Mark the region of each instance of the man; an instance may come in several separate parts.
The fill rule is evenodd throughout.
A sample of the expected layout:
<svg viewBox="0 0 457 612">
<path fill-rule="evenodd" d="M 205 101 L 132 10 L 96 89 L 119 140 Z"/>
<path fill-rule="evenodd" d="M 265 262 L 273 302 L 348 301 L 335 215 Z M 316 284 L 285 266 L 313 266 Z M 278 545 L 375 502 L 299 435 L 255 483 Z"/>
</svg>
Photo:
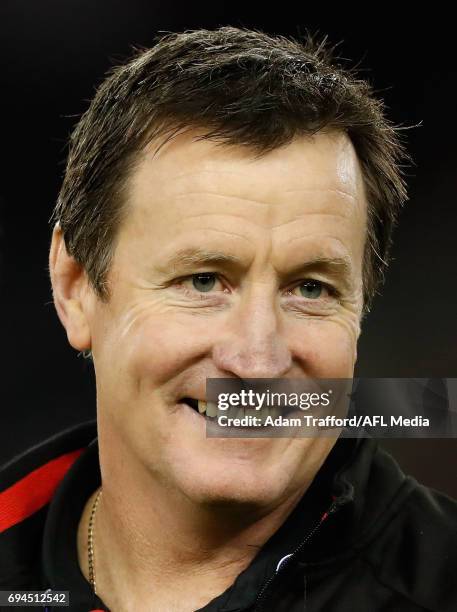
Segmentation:
<svg viewBox="0 0 457 612">
<path fill-rule="evenodd" d="M 72 347 L 93 357 L 97 384 L 97 430 L 90 424 L 62 435 L 8 465 L 3 476 L 3 549 L 9 556 L 1 575 L 3 588 L 70 590 L 71 610 L 226 611 L 246 610 L 405 611 L 457 609 L 455 584 L 457 510 L 452 500 L 417 485 L 371 440 L 338 440 L 334 437 L 207 438 L 205 383 L 207 378 L 352 378 L 361 321 L 381 280 L 388 258 L 392 227 L 406 192 L 398 168 L 404 150 L 368 85 L 333 63 L 326 49 L 246 30 L 223 28 L 169 35 L 109 76 L 73 133 L 65 178 L 55 212 L 50 267 L 56 309 Z"/>
</svg>

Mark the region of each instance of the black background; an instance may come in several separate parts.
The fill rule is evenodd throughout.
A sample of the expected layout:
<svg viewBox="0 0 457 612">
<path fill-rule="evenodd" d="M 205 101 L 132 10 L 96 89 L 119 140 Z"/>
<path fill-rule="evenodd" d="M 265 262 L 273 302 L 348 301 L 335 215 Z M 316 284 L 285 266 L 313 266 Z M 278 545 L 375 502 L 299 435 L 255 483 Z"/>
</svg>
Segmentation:
<svg viewBox="0 0 457 612">
<path fill-rule="evenodd" d="M 456 239 L 457 211 L 455 122 L 457 107 L 455 34 L 451 14 L 413 11 L 404 14 L 371 3 L 365 10 L 334 8 L 330 3 L 306 4 L 217 3 L 209 7 L 196 3 L 83 0 L 2 0 L 0 7 L 1 65 L 0 215 L 2 264 L 1 283 L 1 368 L 2 372 L 0 462 L 53 432 L 93 415 L 95 398 L 90 366 L 69 347 L 52 305 L 47 269 L 47 253 L 50 236 L 48 221 L 62 179 L 68 134 L 109 67 L 128 57 L 132 45 L 150 46 L 156 32 L 233 25 L 259 28 L 274 33 L 298 35 L 306 29 L 328 35 L 333 44 L 340 42 L 339 55 L 359 63 L 364 77 L 370 80 L 387 104 L 389 117 L 397 123 L 417 127 L 407 131 L 408 146 L 416 165 L 407 170 L 410 200 L 403 211 L 395 242 L 394 257 L 385 287 L 363 327 L 357 370 L 358 376 L 429 377 L 457 377 L 457 252 Z M 387 443 L 405 469 L 426 483 L 457 496 L 455 473 L 457 440 L 400 440 Z"/>
</svg>

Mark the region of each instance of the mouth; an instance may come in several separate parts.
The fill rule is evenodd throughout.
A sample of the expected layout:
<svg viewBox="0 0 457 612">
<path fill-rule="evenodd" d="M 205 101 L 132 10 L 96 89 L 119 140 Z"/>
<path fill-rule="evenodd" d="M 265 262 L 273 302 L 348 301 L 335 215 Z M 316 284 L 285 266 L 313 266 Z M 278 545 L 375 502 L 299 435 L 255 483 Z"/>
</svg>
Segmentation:
<svg viewBox="0 0 457 612">
<path fill-rule="evenodd" d="M 180 400 L 180 403 L 185 404 L 201 416 L 205 418 L 205 417 L 211 420 L 217 416 L 217 407 L 215 403 L 193 398 L 185 397 Z"/>
<path fill-rule="evenodd" d="M 179 403 L 186 405 L 199 415 L 211 421 L 215 420 L 218 414 L 218 411 L 216 403 L 189 397 L 184 397 L 179 400 Z M 235 414 L 232 412 L 231 416 L 241 418 L 249 414 L 262 418 L 266 418 L 266 416 L 277 417 L 281 415 L 290 415 L 290 413 L 295 412 L 297 408 L 287 407 L 280 408 L 278 407 L 271 407 L 267 409 L 264 408 L 260 411 L 246 411 L 241 408 L 237 411 L 235 408 Z"/>
</svg>

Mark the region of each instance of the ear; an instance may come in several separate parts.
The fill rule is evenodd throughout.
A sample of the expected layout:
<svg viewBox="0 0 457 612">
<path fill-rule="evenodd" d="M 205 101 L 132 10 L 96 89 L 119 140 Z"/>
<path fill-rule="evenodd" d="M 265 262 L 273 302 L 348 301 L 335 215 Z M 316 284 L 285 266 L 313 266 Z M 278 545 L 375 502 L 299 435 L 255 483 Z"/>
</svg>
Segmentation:
<svg viewBox="0 0 457 612">
<path fill-rule="evenodd" d="M 90 290 L 85 272 L 82 266 L 75 261 L 67 252 L 62 231 L 57 223 L 53 232 L 49 260 L 49 265 L 54 301 L 58 316 L 67 333 L 68 340 L 71 346 L 79 351 L 91 349 L 91 336 L 89 324 L 87 317 L 87 302 Z"/>
</svg>

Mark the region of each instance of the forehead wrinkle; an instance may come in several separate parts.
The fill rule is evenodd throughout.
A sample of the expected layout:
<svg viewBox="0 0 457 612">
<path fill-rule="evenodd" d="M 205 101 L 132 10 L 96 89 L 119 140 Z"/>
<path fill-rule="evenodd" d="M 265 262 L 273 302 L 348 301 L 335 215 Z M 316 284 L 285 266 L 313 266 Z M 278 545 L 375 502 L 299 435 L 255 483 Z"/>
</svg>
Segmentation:
<svg viewBox="0 0 457 612">
<path fill-rule="evenodd" d="M 248 245 L 251 245 L 251 242 L 248 237 L 238 233 L 232 232 L 218 228 L 210 227 L 202 227 L 201 230 L 213 231 L 219 234 L 224 234 L 228 236 L 231 236 L 244 241 L 248 243 Z"/>
<path fill-rule="evenodd" d="M 321 246 L 317 248 L 311 244 L 311 249 L 312 249 L 309 261 L 315 261 L 321 258 L 328 260 L 340 261 L 343 266 L 350 267 L 352 273 L 354 273 L 356 268 L 354 260 L 349 251 L 348 248 L 341 239 L 335 236 L 324 233 L 322 234 L 314 234 L 309 237 L 298 236 L 288 241 L 287 246 L 289 246 L 298 240 L 305 241 L 304 246 L 311 238 L 311 242 L 313 242 L 315 238 L 321 238 L 328 239 L 339 244 L 341 248 L 336 250 L 331 245 L 327 246 Z M 315 252 L 319 250 L 322 252 Z"/>
<path fill-rule="evenodd" d="M 172 194 L 174 198 L 179 199 L 185 198 L 190 196 L 207 195 L 220 198 L 236 199 L 262 205 L 280 205 L 281 201 L 276 199 L 275 201 L 264 201 L 246 197 L 240 194 L 226 193 L 204 189 L 204 190 L 178 192 Z M 357 203 L 358 199 L 357 195 L 338 189 L 329 188 L 324 186 L 322 187 L 306 187 L 298 189 L 281 189 L 279 195 L 313 192 L 333 194 L 335 194 L 345 199 L 349 199 Z"/>
<path fill-rule="evenodd" d="M 275 204 L 274 202 L 270 202 L 257 200 L 251 198 L 247 198 L 239 195 L 229 194 L 224 194 L 216 192 L 207 191 L 185 192 L 181 194 L 174 194 L 173 198 L 180 199 L 185 198 L 190 196 L 199 195 L 209 195 L 213 197 L 228 199 L 236 199 L 241 201 L 245 201 L 264 206 L 267 206 Z"/>
<path fill-rule="evenodd" d="M 191 176 L 196 178 L 202 175 L 210 174 L 213 178 L 215 174 L 220 175 L 229 175 L 246 176 L 252 179 L 252 173 L 250 170 L 249 172 L 240 170 L 228 170 L 222 169 L 218 167 L 217 169 L 209 169 L 205 170 L 203 169 L 199 169 L 196 171 L 189 170 L 191 171 L 181 173 L 170 177 L 175 181 L 178 181 L 183 178 Z"/>
<path fill-rule="evenodd" d="M 275 229 L 283 227 L 290 224 L 306 220 L 307 217 L 312 216 L 319 216 L 334 217 L 338 218 L 340 217 L 344 219 L 348 219 L 353 215 L 349 214 L 335 213 L 330 212 L 318 211 L 310 211 L 312 212 L 307 212 L 297 216 L 282 223 L 280 223 L 271 226 L 271 229 Z"/>
<path fill-rule="evenodd" d="M 338 242 L 343 248 L 346 253 L 348 250 L 347 245 L 345 245 L 343 241 L 339 238 L 333 235 L 323 232 L 325 233 L 314 233 L 310 235 L 304 236 L 303 235 L 297 236 L 288 240 L 288 245 L 298 240 L 313 240 L 316 238 L 329 238 L 333 241 Z"/>
<path fill-rule="evenodd" d="M 219 211 L 215 212 L 200 212 L 190 215 L 186 215 L 185 220 L 198 219 L 206 217 L 225 217 L 229 216 L 231 220 L 234 219 L 240 219 L 243 223 L 243 228 L 248 226 L 252 229 L 254 227 L 260 227 L 264 230 L 272 230 L 279 227 L 284 224 L 273 225 L 271 221 L 272 212 L 270 212 L 268 217 L 263 219 L 257 218 L 253 220 L 248 217 L 241 214 L 236 214 L 231 211 Z M 203 224 L 199 229 L 201 231 L 215 231 L 249 241 L 248 237 L 240 233 L 230 232 L 210 225 L 205 227 Z"/>
<path fill-rule="evenodd" d="M 286 194 L 291 193 L 314 191 L 325 191 L 331 193 L 335 193 L 345 198 L 349 198 L 353 200 L 357 200 L 358 199 L 356 194 L 345 191 L 341 189 L 335 188 L 331 188 L 324 186 L 321 187 L 317 186 L 311 187 L 303 187 L 296 189 L 286 189 L 281 192 Z"/>
</svg>

